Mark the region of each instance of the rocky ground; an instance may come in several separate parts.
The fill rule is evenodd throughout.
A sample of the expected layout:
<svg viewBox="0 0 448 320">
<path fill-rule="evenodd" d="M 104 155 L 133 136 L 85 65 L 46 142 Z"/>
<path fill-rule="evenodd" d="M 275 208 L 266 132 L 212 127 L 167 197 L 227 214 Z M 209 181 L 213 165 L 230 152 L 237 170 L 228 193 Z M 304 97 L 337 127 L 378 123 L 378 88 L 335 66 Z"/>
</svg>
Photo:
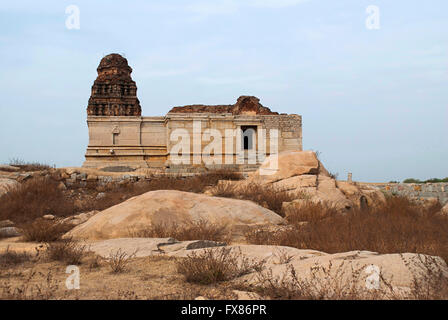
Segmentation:
<svg viewBox="0 0 448 320">
<path fill-rule="evenodd" d="M 22 167 L 0 166 L 0 298 L 25 299 L 30 298 L 53 299 L 356 299 L 441 299 L 448 298 L 447 236 L 448 222 L 448 208 L 436 203 L 415 203 L 404 198 L 387 196 L 374 187 L 336 180 L 324 167 L 314 152 L 286 152 L 279 156 L 279 170 L 272 173 L 270 159 L 246 179 L 224 172 L 186 178 L 161 176 L 159 172 L 144 170 L 122 173 L 79 168 L 46 168 L 36 171 L 25 171 Z M 66 284 L 68 264 L 80 267 L 80 290 L 68 290 Z"/>
</svg>

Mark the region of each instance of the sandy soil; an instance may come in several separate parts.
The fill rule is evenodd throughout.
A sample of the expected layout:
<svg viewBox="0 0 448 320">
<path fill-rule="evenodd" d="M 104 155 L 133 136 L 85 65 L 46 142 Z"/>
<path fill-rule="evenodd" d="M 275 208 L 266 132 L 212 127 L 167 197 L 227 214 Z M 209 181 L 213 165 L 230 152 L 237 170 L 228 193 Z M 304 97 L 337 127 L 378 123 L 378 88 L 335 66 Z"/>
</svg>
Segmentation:
<svg viewBox="0 0 448 320">
<path fill-rule="evenodd" d="M 113 273 L 108 261 L 90 253 L 85 257 L 79 266 L 80 282 L 80 288 L 68 290 L 66 286 L 66 280 L 71 274 L 66 272 L 67 265 L 60 262 L 49 262 L 42 253 L 37 255 L 34 248 L 37 244 L 27 243 L 21 243 L 9 240 L 0 242 L 0 253 L 9 245 L 18 251 L 34 252 L 32 260 L 15 266 L 0 266 L 0 299 L 136 299 L 194 299 L 200 296 L 210 299 L 227 299 L 234 298 L 229 284 L 223 283 L 216 286 L 206 286 L 196 285 L 185 282 L 183 276 L 176 272 L 176 261 L 180 258 L 160 256 L 129 259 L 126 272 L 121 273 Z"/>
</svg>

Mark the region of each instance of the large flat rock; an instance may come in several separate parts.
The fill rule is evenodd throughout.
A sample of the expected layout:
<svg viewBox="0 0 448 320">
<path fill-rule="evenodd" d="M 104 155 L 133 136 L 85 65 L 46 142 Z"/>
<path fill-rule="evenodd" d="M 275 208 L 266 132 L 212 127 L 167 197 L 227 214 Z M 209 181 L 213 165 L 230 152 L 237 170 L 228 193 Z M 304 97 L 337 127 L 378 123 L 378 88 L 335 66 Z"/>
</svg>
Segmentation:
<svg viewBox="0 0 448 320">
<path fill-rule="evenodd" d="M 255 173 L 251 175 L 251 179 L 264 181 L 265 182 L 274 182 L 286 179 L 291 177 L 308 174 L 318 174 L 319 168 L 319 162 L 314 151 L 289 151 L 287 152 L 283 152 L 275 156 L 267 157 L 265 161 L 261 164 L 259 168 Z"/>
<path fill-rule="evenodd" d="M 205 195 L 171 190 L 159 190 L 149 192 L 133 198 L 105 210 L 93 216 L 86 222 L 72 229 L 66 236 L 76 239 L 88 239 L 93 240 L 129 237 L 133 233 L 147 228 L 153 224 L 185 224 L 189 222 L 203 220 L 212 224 L 225 225 L 235 234 L 241 235 L 245 227 L 284 224 L 284 219 L 275 213 L 250 201 L 213 197 Z"/>
<path fill-rule="evenodd" d="M 414 253 L 380 254 L 368 251 L 354 251 L 332 254 L 311 250 L 306 250 L 287 247 L 263 245 L 236 245 L 227 247 L 239 251 L 244 256 L 258 261 L 262 260 L 266 261 L 266 270 L 271 270 L 270 279 L 286 277 L 285 279 L 289 279 L 289 272 L 291 265 L 295 270 L 297 278 L 303 283 L 307 283 L 316 288 L 316 292 L 325 287 L 333 290 L 354 288 L 352 289 L 367 294 L 372 293 L 372 290 L 381 290 L 386 293 L 385 298 L 403 298 L 410 294 L 415 282 L 419 283 L 424 289 L 436 289 L 438 280 L 433 278 L 438 275 L 446 279 L 448 278 L 448 267 L 443 258 Z M 251 284 L 260 284 L 260 274 L 253 273 L 236 280 Z M 191 251 L 182 250 L 169 253 L 170 256 L 186 257 L 193 252 L 199 253 L 205 250 L 219 250 L 219 248 L 210 248 Z M 373 283 L 368 280 L 374 278 L 377 273 L 379 277 L 378 288 L 372 288 Z"/>
<path fill-rule="evenodd" d="M 301 284 L 308 284 L 316 290 L 316 295 L 321 289 L 331 296 L 333 290 L 352 290 L 358 294 L 372 294 L 375 290 L 379 290 L 384 294 L 383 298 L 404 298 L 411 294 L 415 282 L 419 283 L 425 289 L 434 289 L 440 279 L 436 277 L 448 278 L 448 267 L 442 258 L 428 255 L 412 253 L 383 254 L 367 251 L 354 251 L 331 254 L 319 251 L 280 246 L 264 245 L 232 245 L 227 247 L 240 254 L 238 259 L 249 259 L 253 261 L 265 261 L 265 268 L 263 273 L 269 272 L 270 280 L 281 279 L 291 280 L 290 271 L 293 266 L 297 278 Z M 119 251 L 138 257 L 161 255 L 183 258 L 187 257 L 193 253 L 200 254 L 206 250 L 221 250 L 224 244 L 211 241 L 180 241 L 170 238 L 125 238 L 96 241 L 90 244 L 90 250 L 106 258 Z M 233 280 L 251 285 L 260 285 L 260 273 L 254 272 Z M 377 274 L 378 286 L 371 282 Z"/>
</svg>

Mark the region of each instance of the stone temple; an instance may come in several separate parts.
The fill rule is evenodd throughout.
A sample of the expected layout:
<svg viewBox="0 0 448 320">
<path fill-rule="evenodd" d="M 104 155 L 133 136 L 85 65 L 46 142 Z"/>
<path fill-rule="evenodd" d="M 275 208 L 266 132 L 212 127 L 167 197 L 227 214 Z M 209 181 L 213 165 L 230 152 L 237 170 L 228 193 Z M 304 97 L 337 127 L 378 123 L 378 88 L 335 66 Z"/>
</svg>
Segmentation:
<svg viewBox="0 0 448 320">
<path fill-rule="evenodd" d="M 233 105 L 191 105 L 173 108 L 164 116 L 145 117 L 141 115 L 141 107 L 137 95 L 136 83 L 131 78 L 132 69 L 125 58 L 118 54 L 109 54 L 102 59 L 97 69 L 98 75 L 93 85 L 87 109 L 87 121 L 89 133 L 89 142 L 83 166 L 93 168 L 117 167 L 146 168 L 155 168 L 174 173 L 187 173 L 210 169 L 229 169 L 243 172 L 255 170 L 264 159 L 271 154 L 289 150 L 302 150 L 302 120 L 300 115 L 279 114 L 262 105 L 257 97 L 241 95 Z"/>
</svg>

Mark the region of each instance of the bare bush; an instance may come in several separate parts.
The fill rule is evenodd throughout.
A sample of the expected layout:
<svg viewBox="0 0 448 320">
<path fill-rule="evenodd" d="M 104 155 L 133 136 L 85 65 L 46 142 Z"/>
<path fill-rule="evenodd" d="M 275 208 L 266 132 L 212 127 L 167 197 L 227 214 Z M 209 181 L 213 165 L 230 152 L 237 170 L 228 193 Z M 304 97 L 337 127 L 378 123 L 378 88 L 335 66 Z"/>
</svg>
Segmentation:
<svg viewBox="0 0 448 320">
<path fill-rule="evenodd" d="M 52 168 L 51 166 L 43 163 L 35 162 L 27 162 L 17 158 L 16 158 L 9 160 L 9 165 L 16 167 L 18 167 L 23 171 L 31 172 L 32 171 L 43 171 L 48 170 Z"/>
<path fill-rule="evenodd" d="M 0 204 L 0 220 L 4 220 L 9 219 L 18 223 L 22 223 L 31 221 L 46 214 L 51 214 L 57 216 L 73 215 L 75 211 L 73 200 L 68 199 L 58 187 L 58 183 L 53 180 L 40 177 L 31 179 L 10 190 L 7 194 L 3 195 Z"/>
<path fill-rule="evenodd" d="M 201 284 L 209 284 L 223 281 L 227 281 L 255 271 L 260 271 L 264 268 L 265 261 L 257 261 L 244 256 L 240 251 L 230 248 L 223 247 L 218 249 L 206 249 L 198 253 L 194 251 L 185 258 L 178 261 L 177 264 L 177 269 L 180 274 L 184 275 L 186 281 Z"/>
<path fill-rule="evenodd" d="M 10 246 L 8 246 L 5 251 L 0 253 L 0 268 L 2 268 L 14 266 L 28 262 L 32 260 L 32 255 L 26 252 L 21 252 L 11 251 L 9 247 Z"/>
<path fill-rule="evenodd" d="M 271 299 L 288 300 L 340 300 L 381 299 L 396 299 L 399 297 L 394 293 L 391 285 L 379 274 L 382 286 L 376 290 L 371 290 L 363 286 L 362 272 L 363 268 L 353 269 L 352 267 L 349 281 L 344 275 L 344 269 L 343 264 L 336 268 L 330 263 L 328 267 L 319 266 L 311 267 L 308 278 L 300 278 L 295 269 L 292 265 L 288 264 L 285 273 L 278 275 L 274 275 L 272 269 L 268 269 L 257 273 L 255 284 L 250 285 L 244 284 L 240 284 L 240 289 L 254 291 L 263 296 Z"/>
<path fill-rule="evenodd" d="M 21 285 L 14 285 L 9 281 L 0 282 L 0 299 L 9 300 L 47 300 L 51 299 L 55 297 L 55 293 L 59 286 L 57 282 L 53 277 L 51 271 L 45 274 L 31 270 L 29 274 Z M 34 282 L 37 277 L 42 277 L 45 279 L 38 283 Z"/>
<path fill-rule="evenodd" d="M 334 300 L 360 300 L 364 299 L 375 300 L 448 300 L 448 279 L 437 258 L 419 254 L 418 263 L 412 263 L 402 257 L 403 261 L 413 276 L 413 281 L 409 291 L 394 287 L 391 282 L 385 279 L 382 273 L 379 274 L 379 288 L 369 288 L 365 286 L 365 276 L 363 277 L 364 266 L 345 268 L 343 263 L 336 267 L 331 263 L 327 266 L 314 266 L 310 268 L 310 273 L 305 277 L 300 277 L 292 265 L 288 265 L 285 272 L 274 276 L 272 269 L 263 270 L 257 273 L 256 280 L 253 284 L 239 283 L 237 288 L 248 291 L 254 291 L 263 296 L 271 299 L 292 300 L 298 299 L 315 300 L 329 299 Z"/>
<path fill-rule="evenodd" d="M 115 252 L 111 252 L 109 255 L 108 259 L 108 263 L 113 273 L 122 273 L 126 271 L 127 271 L 128 265 L 128 264 L 132 258 L 133 259 L 136 255 L 137 251 L 131 254 L 129 254 L 125 252 L 120 249 L 119 249 Z"/>
<path fill-rule="evenodd" d="M 277 248 L 276 251 L 273 256 L 277 259 L 277 264 L 289 264 L 293 258 L 295 256 L 288 254 L 288 251 L 283 248 Z"/>
<path fill-rule="evenodd" d="M 283 202 L 290 202 L 298 197 L 288 192 L 281 191 L 270 185 L 262 185 L 254 183 L 244 185 L 237 186 L 230 184 L 218 184 L 213 190 L 213 195 L 216 196 L 232 198 L 246 200 L 250 200 L 260 205 L 273 211 L 282 216 L 284 216 L 283 207 L 282 209 Z"/>
<path fill-rule="evenodd" d="M 419 300 L 448 300 L 448 280 L 447 275 L 441 267 L 439 262 L 435 257 L 420 255 L 418 257 L 419 264 L 412 264 L 403 257 L 401 258 L 409 270 L 413 275 L 413 282 L 411 290 L 411 298 Z"/>
<path fill-rule="evenodd" d="M 285 217 L 290 224 L 295 225 L 299 225 L 304 222 L 317 221 L 337 216 L 338 212 L 336 208 L 327 203 L 323 202 L 315 202 L 304 200 L 302 203 L 289 206 L 285 209 Z"/>
<path fill-rule="evenodd" d="M 73 225 L 64 223 L 51 221 L 43 219 L 36 219 L 35 221 L 21 225 L 22 234 L 25 241 L 40 242 L 50 242 L 60 240 L 62 236 L 71 229 L 73 228 Z"/>
<path fill-rule="evenodd" d="M 58 261 L 63 262 L 69 265 L 77 265 L 82 263 L 82 260 L 86 253 L 86 245 L 81 245 L 71 239 L 64 239 L 57 242 L 47 243 L 46 246 L 46 255 L 50 261 Z"/>
</svg>

